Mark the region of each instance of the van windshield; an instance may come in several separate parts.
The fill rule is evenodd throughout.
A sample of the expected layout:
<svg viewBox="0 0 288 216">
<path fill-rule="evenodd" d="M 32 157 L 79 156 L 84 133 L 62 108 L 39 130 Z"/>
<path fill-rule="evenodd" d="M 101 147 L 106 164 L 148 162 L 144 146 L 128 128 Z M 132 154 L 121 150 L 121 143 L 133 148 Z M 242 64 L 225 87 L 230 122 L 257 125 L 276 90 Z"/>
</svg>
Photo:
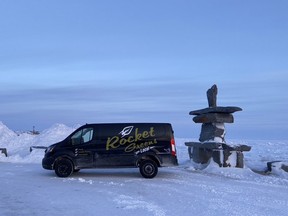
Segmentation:
<svg viewBox="0 0 288 216">
<path fill-rule="evenodd" d="M 85 128 L 83 129 L 78 131 L 71 137 L 71 141 L 72 145 L 79 145 L 85 143 L 86 143 L 92 140 L 93 136 L 93 128 Z"/>
</svg>

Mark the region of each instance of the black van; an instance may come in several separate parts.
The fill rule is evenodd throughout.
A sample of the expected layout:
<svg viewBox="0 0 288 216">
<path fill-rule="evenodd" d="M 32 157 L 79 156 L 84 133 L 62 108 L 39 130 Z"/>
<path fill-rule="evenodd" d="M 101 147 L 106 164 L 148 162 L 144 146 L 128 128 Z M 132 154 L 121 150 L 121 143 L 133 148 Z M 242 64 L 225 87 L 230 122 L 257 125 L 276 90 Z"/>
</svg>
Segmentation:
<svg viewBox="0 0 288 216">
<path fill-rule="evenodd" d="M 52 145 L 47 148 L 42 163 L 43 169 L 55 170 L 56 175 L 60 177 L 68 177 L 74 172 L 78 172 L 80 169 L 93 168 L 139 167 L 141 175 L 146 178 L 152 178 L 156 176 L 158 171 L 158 167 L 165 166 L 174 166 L 178 165 L 176 151 L 175 141 L 171 124 L 167 123 L 111 123 L 107 124 L 87 124 L 82 126 L 76 130 L 64 140 L 58 143 Z"/>
</svg>

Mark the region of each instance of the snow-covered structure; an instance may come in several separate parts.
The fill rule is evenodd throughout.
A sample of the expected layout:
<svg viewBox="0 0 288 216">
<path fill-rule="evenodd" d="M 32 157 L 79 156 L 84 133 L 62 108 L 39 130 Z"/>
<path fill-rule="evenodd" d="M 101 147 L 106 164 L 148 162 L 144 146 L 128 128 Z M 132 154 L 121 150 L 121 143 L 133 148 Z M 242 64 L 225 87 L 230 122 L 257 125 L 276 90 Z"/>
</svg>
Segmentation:
<svg viewBox="0 0 288 216">
<path fill-rule="evenodd" d="M 216 85 L 214 85 L 207 91 L 207 95 L 208 103 L 209 107 L 203 109 L 192 111 L 188 114 L 196 116 L 192 119 L 196 123 L 202 123 L 201 133 L 200 135 L 199 142 L 186 142 L 185 145 L 188 146 L 188 150 L 191 161 L 192 160 L 196 163 L 205 164 L 209 163 L 211 159 L 215 162 L 221 167 L 236 167 L 243 168 L 243 151 L 250 151 L 251 147 L 246 145 L 230 145 L 226 143 L 225 138 L 225 127 L 224 123 L 234 123 L 234 118 L 232 114 L 237 111 L 242 111 L 241 108 L 232 106 L 226 107 L 217 106 L 217 96 L 218 90 Z"/>
</svg>

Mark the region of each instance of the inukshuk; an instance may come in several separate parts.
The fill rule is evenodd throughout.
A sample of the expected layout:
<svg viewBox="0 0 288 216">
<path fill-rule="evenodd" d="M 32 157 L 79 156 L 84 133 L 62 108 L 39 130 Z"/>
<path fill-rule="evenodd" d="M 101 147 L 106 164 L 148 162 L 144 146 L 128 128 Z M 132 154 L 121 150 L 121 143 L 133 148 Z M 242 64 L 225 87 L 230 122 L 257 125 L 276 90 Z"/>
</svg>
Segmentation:
<svg viewBox="0 0 288 216">
<path fill-rule="evenodd" d="M 204 164 L 208 164 L 212 159 L 221 167 L 238 167 L 242 168 L 244 166 L 243 159 L 243 151 L 250 151 L 251 147 L 246 145 L 230 145 L 226 143 L 225 138 L 225 127 L 224 123 L 234 123 L 234 118 L 232 114 L 237 111 L 242 111 L 241 108 L 232 106 L 226 107 L 217 106 L 217 96 L 218 90 L 216 85 L 214 85 L 207 91 L 207 95 L 208 103 L 209 107 L 203 109 L 192 111 L 188 114 L 196 116 L 192 119 L 196 123 L 202 123 L 201 133 L 200 135 L 199 142 L 186 142 L 185 144 L 188 148 L 189 155 L 192 160 L 197 163 Z"/>
</svg>

